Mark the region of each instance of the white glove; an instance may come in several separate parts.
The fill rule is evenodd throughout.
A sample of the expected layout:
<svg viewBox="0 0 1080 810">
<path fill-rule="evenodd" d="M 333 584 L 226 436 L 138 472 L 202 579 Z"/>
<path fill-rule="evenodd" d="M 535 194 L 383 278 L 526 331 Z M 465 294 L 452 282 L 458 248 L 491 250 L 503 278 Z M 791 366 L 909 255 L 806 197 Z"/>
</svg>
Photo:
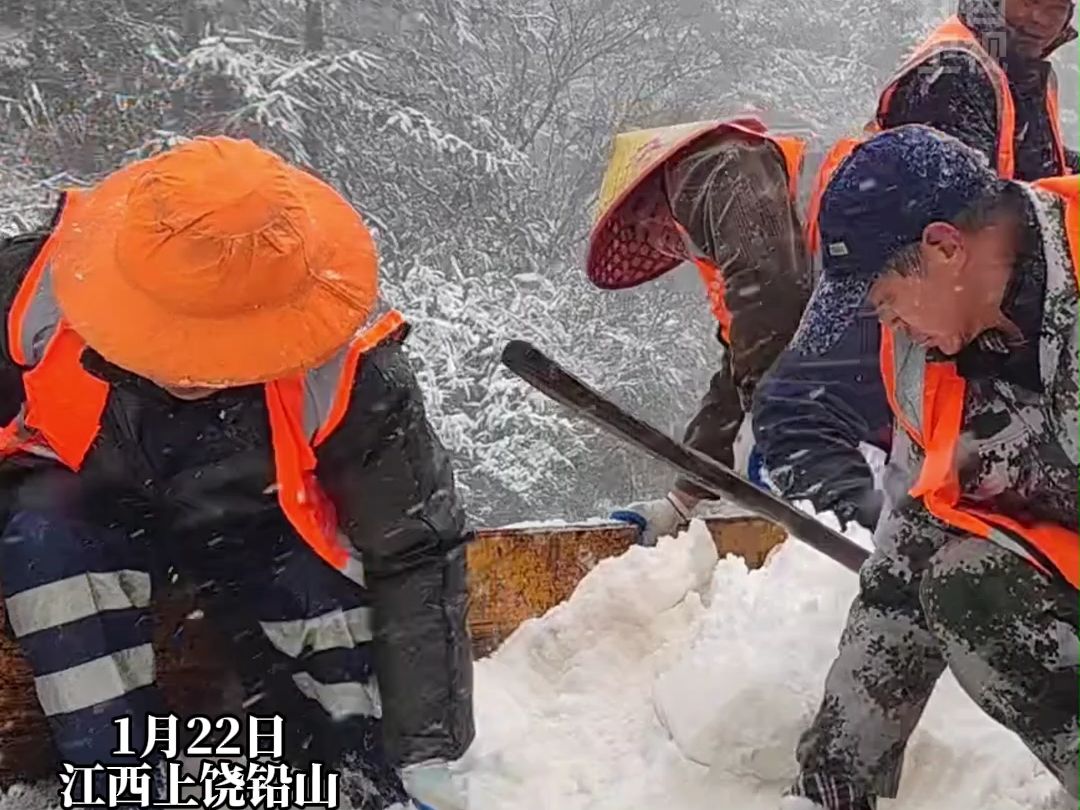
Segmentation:
<svg viewBox="0 0 1080 810">
<path fill-rule="evenodd" d="M 641 545 L 654 546 L 660 537 L 675 535 L 679 529 L 687 524 L 693 507 L 687 504 L 675 493 L 669 493 L 665 498 L 632 504 L 623 509 L 612 513 L 611 518 L 638 525 L 641 535 Z"/>
<path fill-rule="evenodd" d="M 424 807 L 434 810 L 466 810 L 466 798 L 462 791 L 453 781 L 453 775 L 447 762 L 439 759 L 405 767 L 401 773 L 403 783 L 409 796 Z"/>
</svg>

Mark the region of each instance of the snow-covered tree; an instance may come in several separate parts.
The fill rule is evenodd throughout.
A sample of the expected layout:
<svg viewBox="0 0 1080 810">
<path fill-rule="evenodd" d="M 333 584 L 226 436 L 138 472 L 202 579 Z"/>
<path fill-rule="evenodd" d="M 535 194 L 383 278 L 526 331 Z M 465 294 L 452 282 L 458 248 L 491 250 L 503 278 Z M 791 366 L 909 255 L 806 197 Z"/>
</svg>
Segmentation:
<svg viewBox="0 0 1080 810">
<path fill-rule="evenodd" d="M 877 90 L 907 49 L 949 10 L 936 0 L 837 0 L 829 4 L 789 0 L 272 0 L 7 0 L 0 7 L 0 227 L 46 215 L 59 186 L 94 179 L 125 161 L 152 153 L 184 137 L 220 132 L 251 138 L 314 170 L 350 198 L 377 234 L 386 292 L 415 325 L 410 344 L 435 425 L 452 451 L 475 518 L 484 522 L 593 515 L 630 498 L 656 495 L 670 483 L 669 471 L 585 427 L 508 375 L 497 362 L 503 343 L 513 337 L 529 338 L 592 383 L 670 433 L 679 433 L 719 360 L 714 327 L 697 274 L 684 270 L 630 292 L 599 292 L 584 280 L 584 250 L 612 137 L 618 130 L 708 118 L 747 108 L 828 139 L 860 127 L 872 111 Z M 1076 141 L 1076 48 L 1059 57 L 1066 131 Z"/>
</svg>

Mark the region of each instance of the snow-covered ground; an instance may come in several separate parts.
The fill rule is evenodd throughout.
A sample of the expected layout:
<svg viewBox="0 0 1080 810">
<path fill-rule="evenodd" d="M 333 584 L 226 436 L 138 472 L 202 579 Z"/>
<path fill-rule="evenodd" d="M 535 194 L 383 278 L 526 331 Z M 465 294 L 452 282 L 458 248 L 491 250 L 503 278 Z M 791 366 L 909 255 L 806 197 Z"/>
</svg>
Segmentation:
<svg viewBox="0 0 1080 810">
<path fill-rule="evenodd" d="M 719 561 L 705 527 L 695 523 L 686 534 L 603 562 L 585 578 L 571 599 L 540 619 L 527 622 L 493 656 L 477 664 L 478 739 L 459 767 L 470 810 L 763 810 L 773 808 L 795 771 L 793 753 L 798 735 L 811 719 L 857 582 L 854 575 L 800 543 L 788 542 L 761 571 L 749 571 L 736 557 Z M 1017 738 L 985 717 L 948 675 L 940 684 L 910 745 L 900 799 L 881 806 L 918 810 L 1061 810 L 1076 807 Z"/>
<path fill-rule="evenodd" d="M 684 535 L 601 562 L 584 580 L 568 602 L 521 627 L 493 656 L 478 663 L 476 687 L 478 739 L 456 770 L 471 810 L 764 810 L 773 808 L 795 771 L 793 753 L 798 735 L 811 719 L 857 582 L 854 575 L 796 541 L 785 544 L 760 571 L 749 571 L 737 557 L 719 561 L 707 531 L 697 522 Z M 941 683 L 910 746 L 900 800 L 881 803 L 884 810 L 1072 810 L 1075 806 L 1017 738 L 984 717 L 949 676 Z M 0 798 L 0 810 L 28 810 L 47 806 L 44 788 L 16 788 Z M 865 532 L 853 538 L 868 544 Z"/>
</svg>

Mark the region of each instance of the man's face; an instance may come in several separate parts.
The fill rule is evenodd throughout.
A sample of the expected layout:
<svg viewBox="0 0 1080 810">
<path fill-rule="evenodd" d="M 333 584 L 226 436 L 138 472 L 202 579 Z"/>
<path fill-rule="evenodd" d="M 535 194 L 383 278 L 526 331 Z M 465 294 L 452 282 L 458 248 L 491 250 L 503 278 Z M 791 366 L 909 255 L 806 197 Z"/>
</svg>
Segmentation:
<svg viewBox="0 0 1080 810">
<path fill-rule="evenodd" d="M 946 224 L 930 226 L 919 247 L 920 267 L 904 274 L 890 272 L 878 279 L 871 290 L 870 299 L 883 325 L 904 331 L 912 341 L 923 346 L 935 348 L 948 355 L 954 355 L 975 337 L 968 325 L 972 291 L 966 288 L 963 279 L 968 257 L 964 236 L 958 229 Z"/>
<path fill-rule="evenodd" d="M 928 347 L 936 348 L 948 355 L 957 354 L 968 341 L 957 316 L 960 297 L 954 285 L 928 272 L 924 274 L 901 276 L 893 272 L 878 280 L 871 293 L 871 299 L 883 324 L 891 328 L 903 330 L 914 343 Z"/>
<path fill-rule="evenodd" d="M 1036 58 L 1042 57 L 1055 39 L 1059 36 L 1068 23 L 1072 8 L 1070 0 L 1004 0 L 1004 13 L 1009 29 L 1007 47 L 1015 50 L 1025 56 Z"/>
</svg>

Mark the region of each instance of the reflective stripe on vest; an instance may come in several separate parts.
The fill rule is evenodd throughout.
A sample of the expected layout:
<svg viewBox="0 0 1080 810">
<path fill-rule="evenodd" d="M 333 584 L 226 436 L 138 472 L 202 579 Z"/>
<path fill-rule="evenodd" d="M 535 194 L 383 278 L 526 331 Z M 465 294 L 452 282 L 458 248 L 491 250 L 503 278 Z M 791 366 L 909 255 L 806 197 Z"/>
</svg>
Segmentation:
<svg viewBox="0 0 1080 810">
<path fill-rule="evenodd" d="M 897 89 L 904 78 L 935 56 L 948 51 L 962 51 L 972 56 L 982 68 L 994 90 L 997 102 L 998 124 L 997 173 L 1001 178 L 1012 179 L 1015 173 L 1015 147 L 1016 121 L 1015 104 L 1006 74 L 995 59 L 984 49 L 974 34 L 957 16 L 953 16 L 932 32 L 887 84 L 880 97 L 875 118 L 864 127 L 865 136 L 841 139 L 832 148 L 820 167 L 807 211 L 806 236 L 808 250 L 814 255 L 820 247 L 818 223 L 821 199 L 829 181 L 845 158 L 865 139 L 882 131 Z M 1055 152 L 1061 171 L 1067 171 L 1064 142 L 1060 127 L 1060 112 L 1056 76 L 1051 68 L 1048 77 L 1046 105 Z"/>
<path fill-rule="evenodd" d="M 924 452 L 922 469 L 909 494 L 921 499 L 929 512 L 946 523 L 971 534 L 1002 545 L 1047 572 L 1058 571 L 1074 588 L 1080 588 L 1080 536 L 1076 531 L 1056 524 L 1044 523 L 1024 525 L 1006 516 L 961 503 L 959 476 L 955 460 L 962 427 L 966 384 L 951 362 L 926 362 L 926 350 L 910 342 L 903 334 L 883 328 L 881 363 L 888 402 L 899 423 Z M 1034 182 L 1033 186 L 1059 195 L 1065 199 L 1065 219 L 1073 271 L 1080 289 L 1080 176 L 1068 176 Z"/>
<path fill-rule="evenodd" d="M 712 313 L 719 323 L 721 335 L 729 343 L 732 318 L 726 304 L 726 293 L 722 269 L 710 258 L 702 255 L 683 226 L 676 224 L 685 245 L 689 250 L 706 289 Z M 806 147 L 805 141 L 796 137 L 771 135 L 733 123 L 728 125 L 730 129 L 768 140 L 781 152 L 788 178 L 788 186 L 789 194 L 794 204 L 797 199 L 799 178 Z"/>
<path fill-rule="evenodd" d="M 279 505 L 295 529 L 321 558 L 342 571 L 348 563 L 347 540 L 341 538 L 336 510 L 318 481 L 315 449 L 333 433 L 347 412 L 355 378 L 361 357 L 400 329 L 405 323 L 401 314 L 385 306 L 371 316 L 356 338 L 327 363 L 302 375 L 268 383 L 265 387 L 278 484 Z"/>
<path fill-rule="evenodd" d="M 85 343 L 61 318 L 58 305 L 52 295 L 50 268 L 56 242 L 51 233 L 42 246 L 13 301 L 7 323 L 9 353 L 13 361 L 26 369 L 23 373 L 25 399 L 20 413 L 0 434 L 0 457 L 21 451 L 57 459 L 74 470 L 80 467 L 100 428 L 100 417 L 108 396 L 108 384 L 85 372 L 81 364 Z M 82 201 L 81 192 L 72 190 L 65 193 L 60 217 L 53 235 L 65 218 Z"/>
<path fill-rule="evenodd" d="M 0 458 L 24 452 L 51 457 L 77 472 L 99 432 L 110 385 L 86 371 L 80 362 L 87 345 L 64 320 L 51 291 L 50 269 L 55 248 L 55 235 L 63 226 L 65 214 L 81 202 L 77 192 L 67 192 L 61 217 L 39 252 L 18 291 L 7 319 L 9 354 L 24 370 L 25 403 L 19 415 L 0 432 Z M 353 340 L 322 366 L 295 377 L 274 381 L 264 386 L 271 430 L 279 506 L 298 533 L 322 559 L 344 571 L 350 557 L 340 536 L 334 508 L 317 480 L 315 450 L 340 424 L 346 414 L 361 357 L 405 326 L 403 315 L 380 302 Z"/>
</svg>

